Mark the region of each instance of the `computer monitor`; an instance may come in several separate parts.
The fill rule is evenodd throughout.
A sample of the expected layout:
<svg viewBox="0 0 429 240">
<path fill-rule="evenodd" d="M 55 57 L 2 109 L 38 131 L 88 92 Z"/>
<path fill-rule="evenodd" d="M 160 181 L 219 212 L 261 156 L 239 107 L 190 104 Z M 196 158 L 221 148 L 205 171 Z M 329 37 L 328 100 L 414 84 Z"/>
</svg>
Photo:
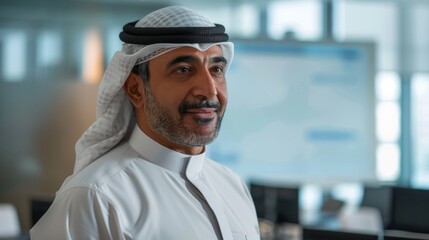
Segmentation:
<svg viewBox="0 0 429 240">
<path fill-rule="evenodd" d="M 266 196 L 265 192 L 266 190 L 266 186 L 258 184 L 252 183 L 250 185 L 250 192 L 255 206 L 256 212 L 258 218 L 266 219 L 267 218 L 266 213 Z"/>
<path fill-rule="evenodd" d="M 277 199 L 276 204 L 277 202 L 276 210 L 277 214 L 276 223 L 292 223 L 299 224 L 299 187 L 277 187 L 276 192 L 277 190 Z"/>
<path fill-rule="evenodd" d="M 373 43 L 321 41 L 311 42 L 234 39 L 234 59 L 226 75 L 228 83 L 229 105 L 217 141 L 213 142 L 207 150 L 207 155 L 236 170 L 246 180 L 255 179 L 272 182 L 292 182 L 300 184 L 313 184 L 322 185 L 327 188 L 340 181 L 349 182 L 377 181 L 374 160 L 375 156 L 374 77 L 375 57 Z"/>
<path fill-rule="evenodd" d="M 400 230 L 410 231 L 412 232 L 429 233 L 429 190 L 419 189 L 400 187 L 394 187 L 393 192 L 393 199 L 392 206 L 393 208 L 391 229 Z"/>
<path fill-rule="evenodd" d="M 251 182 L 250 187 L 250 192 L 255 205 L 256 210 L 258 218 L 265 219 L 273 222 L 278 224 L 283 223 L 299 223 L 299 188 L 292 186 L 276 186 L 265 184 Z"/>
<path fill-rule="evenodd" d="M 31 199 L 31 212 L 32 222 L 32 226 L 34 226 L 46 212 L 49 208 L 51 205 L 53 201 L 53 199 L 49 198 L 35 198 Z"/>
<path fill-rule="evenodd" d="M 340 230 L 327 229 L 319 228 L 314 228 L 304 227 L 302 230 L 302 240 L 378 240 L 379 236 L 378 235 L 374 233 L 352 232 Z"/>
</svg>

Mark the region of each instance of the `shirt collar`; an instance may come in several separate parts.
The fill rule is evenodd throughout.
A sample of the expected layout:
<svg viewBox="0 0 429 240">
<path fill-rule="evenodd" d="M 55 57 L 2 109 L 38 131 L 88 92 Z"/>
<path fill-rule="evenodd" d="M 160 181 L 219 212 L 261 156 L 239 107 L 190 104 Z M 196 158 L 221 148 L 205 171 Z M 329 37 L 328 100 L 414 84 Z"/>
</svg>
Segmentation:
<svg viewBox="0 0 429 240">
<path fill-rule="evenodd" d="M 181 174 L 185 173 L 188 178 L 191 179 L 195 178 L 201 172 L 203 165 L 205 157 L 205 152 L 197 155 L 189 155 L 181 153 L 165 147 L 160 144 L 152 139 L 148 136 L 136 125 L 129 139 L 129 143 L 134 150 L 140 154 L 142 158 L 161 167 L 177 173 Z"/>
</svg>

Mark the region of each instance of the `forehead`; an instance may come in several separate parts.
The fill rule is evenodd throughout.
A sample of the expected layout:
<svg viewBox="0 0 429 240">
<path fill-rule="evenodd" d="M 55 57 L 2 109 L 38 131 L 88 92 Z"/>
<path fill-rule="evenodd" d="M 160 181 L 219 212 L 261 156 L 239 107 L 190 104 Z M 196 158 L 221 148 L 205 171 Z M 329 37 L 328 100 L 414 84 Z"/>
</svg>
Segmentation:
<svg viewBox="0 0 429 240">
<path fill-rule="evenodd" d="M 180 56 L 194 56 L 201 59 L 213 57 L 217 56 L 223 56 L 223 54 L 222 47 L 218 45 L 215 45 L 211 47 L 204 51 L 191 47 L 180 47 L 178 48 L 168 52 L 154 59 L 154 60 L 159 58 L 161 61 L 161 59 L 165 60 L 174 58 Z"/>
</svg>

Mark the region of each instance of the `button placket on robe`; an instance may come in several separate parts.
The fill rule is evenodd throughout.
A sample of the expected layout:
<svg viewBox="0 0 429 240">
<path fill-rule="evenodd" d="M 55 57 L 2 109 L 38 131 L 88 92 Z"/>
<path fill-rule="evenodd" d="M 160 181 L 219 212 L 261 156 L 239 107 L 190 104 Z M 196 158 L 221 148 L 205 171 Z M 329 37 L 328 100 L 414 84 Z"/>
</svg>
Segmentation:
<svg viewBox="0 0 429 240">
<path fill-rule="evenodd" d="M 215 216 L 219 226 L 223 240 L 233 240 L 232 232 L 229 223 L 225 214 L 223 210 L 220 202 L 216 196 L 210 188 L 202 181 L 200 176 L 202 169 L 203 159 L 198 159 L 198 156 L 192 156 L 189 160 L 186 170 L 186 176 L 189 180 L 201 193 L 204 197 L 208 204 L 212 210 Z"/>
</svg>

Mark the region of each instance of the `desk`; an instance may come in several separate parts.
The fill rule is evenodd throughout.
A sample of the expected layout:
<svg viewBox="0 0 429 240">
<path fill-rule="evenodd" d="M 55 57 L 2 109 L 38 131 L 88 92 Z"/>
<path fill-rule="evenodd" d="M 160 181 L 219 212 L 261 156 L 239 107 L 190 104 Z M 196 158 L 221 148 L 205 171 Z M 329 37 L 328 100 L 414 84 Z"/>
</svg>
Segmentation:
<svg viewBox="0 0 429 240">
<path fill-rule="evenodd" d="M 346 231 L 336 230 L 332 230 L 320 228 L 313 228 L 303 227 L 302 230 L 302 240 L 379 240 L 380 238 L 381 233 L 373 233 Z"/>
<path fill-rule="evenodd" d="M 406 231 L 390 230 L 385 230 L 384 235 L 384 240 L 428 240 L 429 238 L 429 234 L 419 233 L 410 232 Z"/>
<path fill-rule="evenodd" d="M 267 221 L 262 221 L 260 227 L 265 226 L 265 232 L 261 230 L 261 239 L 264 240 L 317 240 L 353 240 L 351 239 L 361 240 L 429 240 L 429 234 L 411 232 L 394 230 L 384 230 L 382 224 L 375 221 L 370 225 L 371 221 L 367 217 L 372 215 L 364 215 L 364 218 L 357 213 L 352 212 L 348 214 L 318 214 L 317 217 L 306 217 L 301 219 L 304 221 L 299 224 L 287 224 L 275 225 L 271 222 Z M 358 226 L 357 221 L 364 222 L 364 224 Z M 304 232 L 307 228 L 307 234 Z M 315 236 L 319 236 L 321 238 L 316 238 Z M 350 219 L 346 220 L 347 216 Z"/>
</svg>

